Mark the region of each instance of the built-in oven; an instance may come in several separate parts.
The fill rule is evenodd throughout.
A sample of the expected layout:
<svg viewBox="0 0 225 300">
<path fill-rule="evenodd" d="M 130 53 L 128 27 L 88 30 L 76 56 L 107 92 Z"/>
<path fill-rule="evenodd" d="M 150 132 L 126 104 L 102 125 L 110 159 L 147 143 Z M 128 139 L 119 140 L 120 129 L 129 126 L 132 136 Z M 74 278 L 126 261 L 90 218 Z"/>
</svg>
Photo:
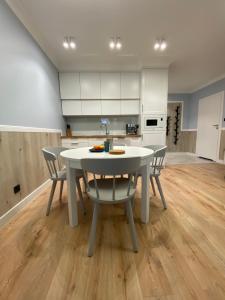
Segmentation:
<svg viewBox="0 0 225 300">
<path fill-rule="evenodd" d="M 143 130 L 164 130 L 166 127 L 166 115 L 160 114 L 156 114 L 158 115 L 143 115 Z"/>
</svg>

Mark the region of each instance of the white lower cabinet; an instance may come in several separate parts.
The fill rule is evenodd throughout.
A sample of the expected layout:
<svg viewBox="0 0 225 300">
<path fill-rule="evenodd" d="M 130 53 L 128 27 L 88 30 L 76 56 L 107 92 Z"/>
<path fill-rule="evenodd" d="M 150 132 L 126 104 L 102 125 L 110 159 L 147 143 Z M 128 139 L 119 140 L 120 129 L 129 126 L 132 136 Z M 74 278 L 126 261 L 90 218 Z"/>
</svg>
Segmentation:
<svg viewBox="0 0 225 300">
<path fill-rule="evenodd" d="M 166 143 L 166 132 L 164 131 L 152 131 L 150 132 L 143 132 L 142 139 L 142 146 L 155 145 L 165 145 Z"/>
<path fill-rule="evenodd" d="M 82 100 L 82 115 L 101 115 L 101 100 Z"/>
<path fill-rule="evenodd" d="M 80 116 L 82 113 L 82 105 L 80 100 L 63 100 L 62 103 L 62 111 L 64 116 Z"/>
<path fill-rule="evenodd" d="M 119 100 L 102 100 L 101 103 L 102 115 L 120 115 L 121 113 L 121 101 Z"/>
<path fill-rule="evenodd" d="M 138 115 L 140 111 L 140 104 L 139 100 L 121 100 L 121 115 Z"/>
</svg>

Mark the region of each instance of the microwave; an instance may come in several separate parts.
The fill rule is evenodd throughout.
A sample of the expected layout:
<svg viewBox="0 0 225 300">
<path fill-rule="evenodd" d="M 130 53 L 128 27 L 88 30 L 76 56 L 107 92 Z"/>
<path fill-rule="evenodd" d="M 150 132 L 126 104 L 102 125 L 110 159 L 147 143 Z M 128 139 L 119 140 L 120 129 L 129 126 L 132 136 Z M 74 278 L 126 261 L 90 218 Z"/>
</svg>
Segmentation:
<svg viewBox="0 0 225 300">
<path fill-rule="evenodd" d="M 166 115 L 162 114 L 158 114 L 156 115 L 143 115 L 143 130 L 165 130 L 166 128 Z"/>
</svg>

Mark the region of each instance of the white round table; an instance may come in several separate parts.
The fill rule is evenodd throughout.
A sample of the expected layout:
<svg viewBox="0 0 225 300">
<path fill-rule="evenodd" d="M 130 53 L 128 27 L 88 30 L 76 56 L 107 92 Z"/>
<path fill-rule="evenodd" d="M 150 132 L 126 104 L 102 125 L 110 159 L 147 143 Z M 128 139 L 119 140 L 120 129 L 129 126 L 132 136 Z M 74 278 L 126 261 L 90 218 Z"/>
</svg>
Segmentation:
<svg viewBox="0 0 225 300">
<path fill-rule="evenodd" d="M 72 227 L 78 225 L 77 200 L 76 187 L 76 183 L 75 178 L 77 169 L 81 169 L 81 160 L 85 158 L 98 158 L 99 160 L 103 159 L 112 158 L 116 159 L 120 158 L 141 157 L 141 169 L 140 169 L 142 176 L 142 188 L 141 211 L 141 219 L 143 223 L 149 223 L 149 181 L 150 163 L 153 157 L 154 150 L 141 147 L 132 147 L 126 146 L 122 148 L 125 150 L 125 154 L 119 155 L 113 155 L 106 152 L 93 153 L 89 151 L 90 147 L 72 149 L 61 152 L 61 156 L 65 159 L 67 172 L 68 198 L 69 222 Z"/>
</svg>

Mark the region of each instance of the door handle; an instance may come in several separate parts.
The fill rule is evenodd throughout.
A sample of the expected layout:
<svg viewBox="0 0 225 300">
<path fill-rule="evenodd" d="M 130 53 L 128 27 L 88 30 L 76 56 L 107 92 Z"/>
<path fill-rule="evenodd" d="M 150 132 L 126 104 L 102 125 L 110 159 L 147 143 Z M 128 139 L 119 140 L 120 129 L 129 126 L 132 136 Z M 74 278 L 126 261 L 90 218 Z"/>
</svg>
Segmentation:
<svg viewBox="0 0 225 300">
<path fill-rule="evenodd" d="M 219 125 L 217 124 L 211 126 L 215 127 L 217 130 L 219 129 Z"/>
</svg>

